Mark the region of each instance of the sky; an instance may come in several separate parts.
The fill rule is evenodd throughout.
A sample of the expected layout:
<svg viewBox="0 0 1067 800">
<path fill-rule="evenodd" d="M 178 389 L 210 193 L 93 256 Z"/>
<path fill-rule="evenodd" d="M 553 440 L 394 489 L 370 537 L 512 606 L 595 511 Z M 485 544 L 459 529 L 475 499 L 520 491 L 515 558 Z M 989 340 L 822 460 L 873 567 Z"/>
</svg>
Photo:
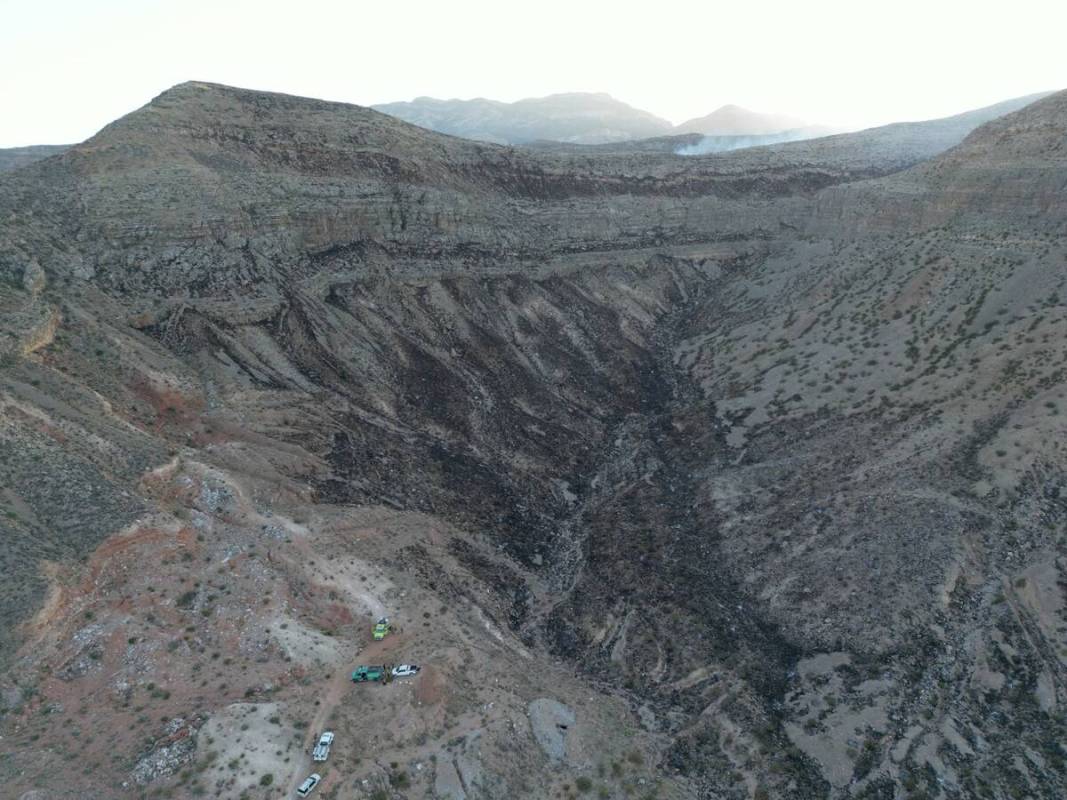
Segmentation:
<svg viewBox="0 0 1067 800">
<path fill-rule="evenodd" d="M 600 91 L 678 123 L 732 102 L 758 111 L 786 113 L 812 122 L 851 128 L 944 116 L 1033 92 L 1067 88 L 1067 4 L 1061 0 L 899 0 L 892 2 L 821 0 L 632 3 L 573 0 L 428 2 L 421 0 L 289 0 L 0 0 L 0 147 L 80 141 L 179 82 L 199 80 L 368 105 L 425 95 L 446 98 L 485 97 L 508 101 L 566 91 Z"/>
</svg>

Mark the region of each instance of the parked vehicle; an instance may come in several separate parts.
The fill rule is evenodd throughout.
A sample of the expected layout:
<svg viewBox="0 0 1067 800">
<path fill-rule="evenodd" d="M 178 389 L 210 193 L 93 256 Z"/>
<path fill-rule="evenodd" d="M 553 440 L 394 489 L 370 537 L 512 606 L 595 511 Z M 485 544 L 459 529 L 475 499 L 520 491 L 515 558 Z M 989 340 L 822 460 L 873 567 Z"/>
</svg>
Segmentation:
<svg viewBox="0 0 1067 800">
<path fill-rule="evenodd" d="M 395 677 L 407 677 L 416 675 L 421 669 L 418 665 L 400 664 L 392 669 L 392 675 Z"/>
<path fill-rule="evenodd" d="M 313 761 L 318 762 L 325 762 L 328 758 L 331 746 L 334 739 L 334 732 L 327 731 L 322 733 L 317 743 L 313 749 L 312 754 Z"/>
<path fill-rule="evenodd" d="M 391 625 L 388 618 L 383 617 L 377 621 L 373 629 L 373 640 L 382 640 L 391 630 Z"/>
<path fill-rule="evenodd" d="M 383 680 L 386 671 L 384 666 L 359 666 L 352 672 L 352 682 L 379 681 Z"/>
<path fill-rule="evenodd" d="M 296 792 L 299 797 L 307 797 L 312 791 L 321 781 L 321 777 L 318 773 L 313 773 L 299 786 Z"/>
</svg>

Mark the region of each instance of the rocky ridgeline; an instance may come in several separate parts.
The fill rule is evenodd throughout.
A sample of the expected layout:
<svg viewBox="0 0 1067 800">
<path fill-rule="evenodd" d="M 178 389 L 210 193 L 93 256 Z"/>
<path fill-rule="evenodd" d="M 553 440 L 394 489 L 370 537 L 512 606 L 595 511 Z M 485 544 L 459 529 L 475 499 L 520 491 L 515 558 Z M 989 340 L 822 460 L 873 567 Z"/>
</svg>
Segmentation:
<svg viewBox="0 0 1067 800">
<path fill-rule="evenodd" d="M 394 271 L 410 259 L 433 260 L 435 270 L 523 259 L 539 263 L 560 253 L 756 238 L 774 233 L 796 204 L 765 202 L 806 196 L 828 185 L 899 169 L 934 153 L 916 136 L 905 146 L 883 147 L 867 133 L 702 159 L 684 159 L 668 154 L 549 154 L 473 143 L 427 132 L 359 107 L 190 83 L 172 89 L 65 154 L 17 172 L 9 178 L 3 198 L 13 220 L 25 220 L 17 241 L 4 237 L 5 261 L 13 265 L 38 257 L 65 274 L 90 277 L 138 294 L 181 292 L 196 295 L 252 290 L 258 279 L 268 283 L 308 268 L 307 259 L 352 247 L 382 246 Z M 953 140 L 934 136 L 934 147 L 948 146 Z"/>
</svg>

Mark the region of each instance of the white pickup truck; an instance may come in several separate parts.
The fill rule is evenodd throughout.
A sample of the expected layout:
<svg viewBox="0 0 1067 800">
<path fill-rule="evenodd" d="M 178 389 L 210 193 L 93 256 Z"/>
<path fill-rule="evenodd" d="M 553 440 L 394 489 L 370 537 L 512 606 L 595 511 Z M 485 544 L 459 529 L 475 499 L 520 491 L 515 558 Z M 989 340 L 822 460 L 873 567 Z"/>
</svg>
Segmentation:
<svg viewBox="0 0 1067 800">
<path fill-rule="evenodd" d="M 325 762 L 328 758 L 331 746 L 334 739 L 334 733 L 330 731 L 325 731 L 320 737 L 312 752 L 313 761 L 318 762 Z"/>
</svg>

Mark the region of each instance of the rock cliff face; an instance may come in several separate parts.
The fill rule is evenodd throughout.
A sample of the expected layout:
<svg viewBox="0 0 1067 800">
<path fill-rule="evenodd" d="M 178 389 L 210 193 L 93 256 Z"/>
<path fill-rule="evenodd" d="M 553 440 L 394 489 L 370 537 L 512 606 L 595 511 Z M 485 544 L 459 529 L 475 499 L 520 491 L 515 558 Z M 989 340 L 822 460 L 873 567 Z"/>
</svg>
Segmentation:
<svg viewBox="0 0 1067 800">
<path fill-rule="evenodd" d="M 17 743 L 0 776 L 20 791 L 39 786 L 103 796 L 173 745 L 172 720 L 209 719 L 181 742 L 182 764 L 146 779 L 153 792 L 267 795 L 310 771 L 299 745 L 322 726 L 340 732 L 324 791 L 358 798 L 378 789 L 415 796 L 536 798 L 585 791 L 665 797 L 1061 797 L 1067 784 L 1061 706 L 1067 699 L 1063 571 L 1067 486 L 1064 460 L 1067 102 L 1061 92 L 988 124 L 942 155 L 868 147 L 862 134 L 702 158 L 612 149 L 534 151 L 479 144 L 423 131 L 367 109 L 199 84 L 182 84 L 68 152 L 0 178 L 0 381 L 4 563 L 5 740 Z M 346 694 L 345 671 L 387 659 L 423 662 L 418 682 Z M 78 702 L 97 729 L 114 732 L 107 749 L 62 733 Z M 366 621 L 387 614 L 400 623 L 397 637 L 371 644 Z M 42 755 L 36 736 L 60 743 Z"/>
</svg>

